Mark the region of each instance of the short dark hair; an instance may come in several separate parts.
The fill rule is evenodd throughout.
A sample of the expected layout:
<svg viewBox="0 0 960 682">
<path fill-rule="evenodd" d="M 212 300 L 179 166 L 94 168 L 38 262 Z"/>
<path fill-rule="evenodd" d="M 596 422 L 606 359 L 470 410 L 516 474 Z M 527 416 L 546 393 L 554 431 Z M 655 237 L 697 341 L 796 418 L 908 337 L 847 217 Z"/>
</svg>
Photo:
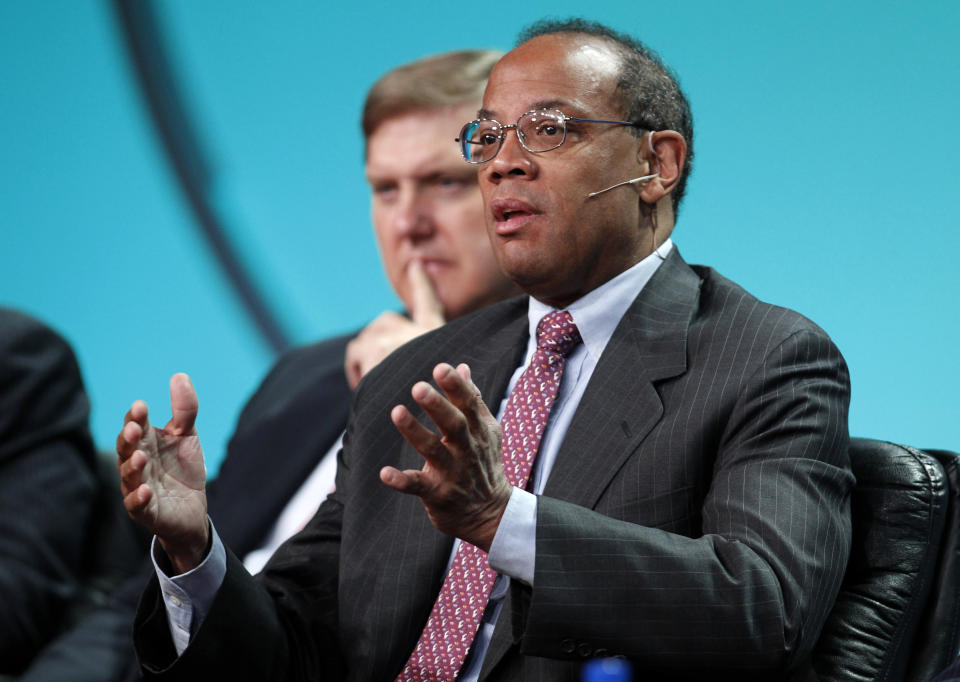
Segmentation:
<svg viewBox="0 0 960 682">
<path fill-rule="evenodd" d="M 490 72 L 503 53 L 495 50 L 461 50 L 429 56 L 404 64 L 389 71 L 379 78 L 370 89 L 365 100 L 362 117 L 362 130 L 366 141 L 378 126 L 389 118 L 417 111 L 428 110 L 476 102 L 479 107 Z"/>
<path fill-rule="evenodd" d="M 562 33 L 586 34 L 610 42 L 621 58 L 621 69 L 618 84 L 622 99 L 623 115 L 639 127 L 633 129 L 635 135 L 642 136 L 643 130 L 675 130 L 684 137 L 687 147 L 685 167 L 672 195 L 673 208 L 676 212 L 685 191 L 686 182 L 691 173 L 694 154 L 694 135 L 692 114 L 689 102 L 681 88 L 676 74 L 664 63 L 657 53 L 636 39 L 599 23 L 581 18 L 559 19 L 546 19 L 535 22 L 521 31 L 517 40 L 517 46 L 539 36 Z"/>
</svg>

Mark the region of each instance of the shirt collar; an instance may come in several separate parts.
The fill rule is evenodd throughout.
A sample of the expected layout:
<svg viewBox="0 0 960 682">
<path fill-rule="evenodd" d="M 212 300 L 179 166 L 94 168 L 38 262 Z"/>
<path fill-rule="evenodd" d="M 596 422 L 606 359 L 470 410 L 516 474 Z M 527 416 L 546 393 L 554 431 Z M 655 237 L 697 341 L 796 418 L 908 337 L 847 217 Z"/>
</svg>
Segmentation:
<svg viewBox="0 0 960 682">
<path fill-rule="evenodd" d="M 630 306 L 673 248 L 673 241 L 668 238 L 658 249 L 630 268 L 578 299 L 565 309 L 570 313 L 580 333 L 587 351 L 593 358 L 598 358 L 607 344 L 620 320 Z M 530 338 L 535 343 L 537 327 L 543 316 L 557 309 L 541 302 L 529 296 L 528 321 Z"/>
</svg>

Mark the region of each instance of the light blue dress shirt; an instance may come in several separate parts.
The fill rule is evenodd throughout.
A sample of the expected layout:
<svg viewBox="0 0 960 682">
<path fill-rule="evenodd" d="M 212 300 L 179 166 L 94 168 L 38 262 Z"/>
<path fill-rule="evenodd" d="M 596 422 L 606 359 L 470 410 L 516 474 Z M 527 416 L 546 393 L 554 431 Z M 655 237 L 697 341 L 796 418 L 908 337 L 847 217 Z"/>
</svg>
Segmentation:
<svg viewBox="0 0 960 682">
<path fill-rule="evenodd" d="M 467 682 L 477 681 L 511 577 L 533 587 L 534 581 L 537 495 L 542 493 L 568 428 L 602 353 L 626 311 L 672 249 L 672 241 L 668 239 L 659 249 L 634 266 L 585 295 L 566 308 L 577 326 L 583 340 L 566 358 L 563 376 L 541 441 L 530 484 L 531 493 L 515 487 L 489 551 L 489 563 L 499 574 L 472 649 L 459 678 Z M 201 564 L 186 574 L 169 577 L 158 566 L 155 552 L 159 551 L 155 540 L 152 554 L 164 601 L 171 633 L 178 655 L 183 652 L 211 606 L 226 573 L 225 553 L 222 542 L 211 524 L 213 535 L 211 552 Z M 530 297 L 528 311 L 529 339 L 523 362 L 514 371 L 497 413 L 497 420 L 501 419 L 508 397 L 536 349 L 536 329 L 543 316 L 557 310 Z M 450 556 L 451 560 L 460 541 L 456 540 Z"/>
</svg>

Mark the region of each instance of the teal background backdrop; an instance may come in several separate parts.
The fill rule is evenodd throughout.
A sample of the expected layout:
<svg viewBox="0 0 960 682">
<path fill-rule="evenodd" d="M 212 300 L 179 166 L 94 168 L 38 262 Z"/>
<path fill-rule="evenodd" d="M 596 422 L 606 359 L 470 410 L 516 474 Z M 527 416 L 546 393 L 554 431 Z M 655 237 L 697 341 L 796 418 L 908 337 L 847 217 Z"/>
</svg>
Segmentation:
<svg viewBox="0 0 960 682">
<path fill-rule="evenodd" d="M 377 2 L 339 3 L 168 0 L 155 5 L 189 111 L 213 163 L 212 195 L 236 246 L 292 339 L 299 343 L 359 327 L 384 308 L 398 306 L 380 269 L 369 221 L 358 119 L 364 92 L 383 70 L 429 53 L 465 47 L 509 48 L 519 27 L 542 16 L 584 14 L 642 38 L 676 69 L 692 101 L 697 129 L 697 164 L 674 237 L 688 261 L 712 265 L 765 300 L 796 308 L 829 331 L 847 358 L 853 379 L 852 434 L 960 450 L 958 270 L 959 125 L 960 4 L 951 2 L 633 2 L 411 3 Z M 215 472 L 240 408 L 275 358 L 251 324 L 197 231 L 145 109 L 111 4 L 90 0 L 0 3 L 0 302 L 42 317 L 75 345 L 93 403 L 92 427 L 99 446 L 110 449 L 130 401 L 145 398 L 159 423 L 168 419 L 167 380 L 176 370 L 191 373 L 201 398 L 199 425 L 211 472 Z"/>
</svg>

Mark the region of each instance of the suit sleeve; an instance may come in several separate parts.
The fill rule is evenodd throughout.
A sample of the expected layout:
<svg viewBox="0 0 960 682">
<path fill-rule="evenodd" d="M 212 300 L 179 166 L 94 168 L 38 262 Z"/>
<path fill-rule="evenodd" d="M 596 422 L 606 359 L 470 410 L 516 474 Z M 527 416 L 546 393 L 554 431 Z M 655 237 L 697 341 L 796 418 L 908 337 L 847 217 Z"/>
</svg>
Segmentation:
<svg viewBox="0 0 960 682">
<path fill-rule="evenodd" d="M 227 547 L 227 572 L 208 614 L 178 658 L 169 631 L 162 595 L 154 575 L 141 599 L 134 624 L 134 643 L 145 680 L 243 679 L 282 682 L 290 680 L 338 679 L 342 672 L 337 633 L 337 591 L 341 506 L 337 496 L 330 496 L 304 529 L 281 546 L 257 577 L 251 576 L 237 557 Z"/>
<path fill-rule="evenodd" d="M 342 505 L 339 494 L 330 496 L 307 526 L 281 546 L 257 577 L 251 577 L 232 550 L 241 555 L 257 547 L 288 500 L 343 431 L 352 397 L 343 372 L 343 352 L 351 336 L 343 336 L 292 351 L 277 363 L 244 408 L 218 478 L 209 487 L 209 511 L 227 548 L 227 572 L 210 610 L 181 656 L 177 658 L 155 576 L 140 601 L 134 625 L 134 644 L 145 679 L 181 680 L 212 679 L 293 680 L 336 679 L 341 668 L 336 627 Z M 336 486 L 338 493 L 350 487 L 343 476 L 350 466 L 339 462 Z"/>
<path fill-rule="evenodd" d="M 122 682 L 139 678 L 132 640 L 132 625 L 138 600 L 148 579 L 154 574 L 152 564 L 148 559 L 141 567 L 141 574 L 134 575 L 113 591 L 101 606 L 85 614 L 76 626 L 60 635 L 44 648 L 18 680 L 22 682 Z"/>
<path fill-rule="evenodd" d="M 850 539 L 847 410 L 849 398 L 848 372 L 838 351 L 822 332 L 797 331 L 767 353 L 760 365 L 739 383 L 737 395 L 723 421 L 708 488 L 699 511 L 701 533 L 678 534 L 607 516 L 555 499 L 539 498 L 534 589 L 513 587 L 514 624 L 524 654 L 571 659 L 584 655 L 622 654 L 641 662 L 646 670 L 705 674 L 712 669 L 739 670 L 745 679 L 754 671 L 788 670 L 808 656 L 838 590 L 849 550 Z"/>
<path fill-rule="evenodd" d="M 49 329 L 17 313 L 3 314 L 0 341 L 0 605 L 0 673 L 15 673 L 22 669 L 59 627 L 80 580 L 84 536 L 94 501 L 93 449 L 88 430 L 89 406 L 74 356 L 67 344 Z"/>
</svg>

